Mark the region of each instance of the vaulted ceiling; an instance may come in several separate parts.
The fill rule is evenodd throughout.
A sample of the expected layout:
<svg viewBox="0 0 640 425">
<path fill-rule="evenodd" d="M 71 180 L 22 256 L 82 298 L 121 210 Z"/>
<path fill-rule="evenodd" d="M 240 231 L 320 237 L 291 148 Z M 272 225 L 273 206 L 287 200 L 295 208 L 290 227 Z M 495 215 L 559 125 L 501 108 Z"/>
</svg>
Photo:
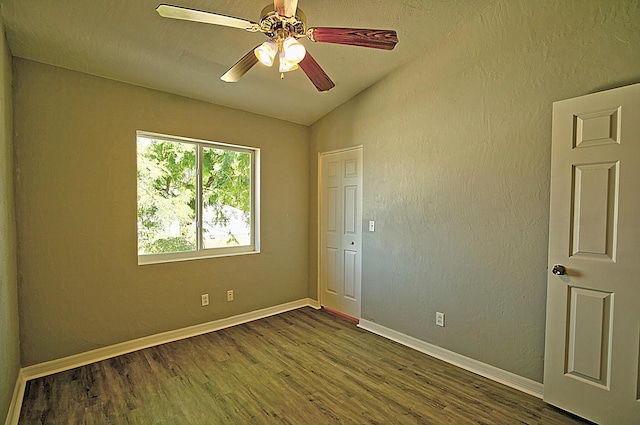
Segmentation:
<svg viewBox="0 0 640 425">
<path fill-rule="evenodd" d="M 240 58 L 265 40 L 265 35 L 227 27 L 162 18 L 154 10 L 162 0 L 0 0 L 8 42 L 13 55 L 19 57 L 268 116 L 306 125 L 310 124 L 417 56 L 429 53 L 429 49 L 483 10 L 492 0 L 299 0 L 298 7 L 306 13 L 308 26 L 392 29 L 397 31 L 399 42 L 394 51 L 312 42 L 306 38 L 300 40 L 335 83 L 337 87 L 320 94 L 301 70 L 289 72 L 282 81 L 276 67 L 268 68 L 258 64 L 237 83 L 225 83 L 218 78 Z M 170 4 L 237 17 L 257 22 L 262 9 L 269 4 L 269 0 L 167 0 Z"/>
</svg>

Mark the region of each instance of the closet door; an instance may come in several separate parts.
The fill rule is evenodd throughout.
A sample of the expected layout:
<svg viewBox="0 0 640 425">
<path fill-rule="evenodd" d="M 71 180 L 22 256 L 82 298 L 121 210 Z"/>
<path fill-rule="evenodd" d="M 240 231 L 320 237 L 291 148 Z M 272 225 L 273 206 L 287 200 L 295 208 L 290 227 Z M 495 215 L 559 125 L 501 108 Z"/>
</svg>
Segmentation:
<svg viewBox="0 0 640 425">
<path fill-rule="evenodd" d="M 362 148 L 345 151 L 323 154 L 321 158 L 321 187 L 320 214 L 321 218 L 320 231 L 321 238 L 320 261 L 320 290 L 321 304 L 326 307 L 356 318 L 360 318 L 361 302 L 361 261 L 362 223 Z"/>
</svg>

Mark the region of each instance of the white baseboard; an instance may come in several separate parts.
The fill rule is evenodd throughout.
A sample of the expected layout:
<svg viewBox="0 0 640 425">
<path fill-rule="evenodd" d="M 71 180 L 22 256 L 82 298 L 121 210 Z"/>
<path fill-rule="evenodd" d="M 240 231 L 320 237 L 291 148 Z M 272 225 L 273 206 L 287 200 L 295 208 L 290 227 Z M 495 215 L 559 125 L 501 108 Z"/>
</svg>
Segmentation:
<svg viewBox="0 0 640 425">
<path fill-rule="evenodd" d="M 11 401 L 9 407 L 5 422 L 5 425 L 17 425 L 19 419 L 23 397 L 25 391 L 26 381 L 22 370 L 20 370 L 17 377 Z"/>
<path fill-rule="evenodd" d="M 317 310 L 321 309 L 322 307 L 320 302 L 309 298 L 308 300 L 307 298 L 308 306 L 313 308 Z"/>
<path fill-rule="evenodd" d="M 150 347 L 191 337 L 245 323 L 307 306 L 318 309 L 320 305 L 317 301 L 307 298 L 226 318 L 148 336 L 104 347 L 81 353 L 25 367 L 21 371 L 25 381 L 36 378 L 60 372 L 139 350 Z"/>
<path fill-rule="evenodd" d="M 543 384 L 537 382 L 473 359 L 464 356 L 437 346 L 366 320 L 360 319 L 359 327 L 441 360 L 510 387 L 542 399 L 543 395 Z"/>
</svg>

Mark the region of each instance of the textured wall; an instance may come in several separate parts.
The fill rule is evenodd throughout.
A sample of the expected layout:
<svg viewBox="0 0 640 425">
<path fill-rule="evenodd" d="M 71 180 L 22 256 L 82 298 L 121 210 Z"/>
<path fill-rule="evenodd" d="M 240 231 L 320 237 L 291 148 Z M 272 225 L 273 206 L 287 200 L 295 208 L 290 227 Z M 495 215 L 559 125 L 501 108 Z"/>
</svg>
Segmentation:
<svg viewBox="0 0 640 425">
<path fill-rule="evenodd" d="M 363 218 L 376 220 L 376 233 L 363 232 L 363 318 L 541 383 L 543 370 L 550 164 L 551 102 L 640 81 L 640 9 L 638 1 L 553 1 L 503 0 L 460 28 L 438 46 L 326 116 L 312 127 L 311 176 L 317 173 L 316 153 L 356 144 L 364 144 L 364 193 Z M 311 181 L 311 256 L 317 257 L 316 216 L 317 182 Z M 435 327 L 435 311 L 446 313 L 446 328 Z M 315 259 L 312 263 L 311 278 L 315 279 Z"/>
<path fill-rule="evenodd" d="M 20 353 L 18 323 L 17 271 L 16 252 L 16 237 L 14 196 L 12 122 L 12 110 L 11 87 L 12 82 L 11 61 L 11 56 L 5 40 L 3 24 L 0 18 L 0 80 L 1 84 L 0 93 L 0 423 L 4 421 L 8 411 L 20 365 Z"/>
<path fill-rule="evenodd" d="M 20 329 L 23 365 L 29 365 L 168 330 L 172 330 L 307 297 L 308 259 L 308 128 L 302 126 L 20 59 L 14 59 L 14 95 L 16 168 L 16 206 L 20 272 Z M 136 240 L 136 130 L 140 130 L 261 147 L 261 254 L 162 264 L 138 266 Z M 201 293 L 210 293 L 210 306 L 200 307 Z M 226 289 L 235 289 L 235 301 L 226 303 Z"/>
</svg>

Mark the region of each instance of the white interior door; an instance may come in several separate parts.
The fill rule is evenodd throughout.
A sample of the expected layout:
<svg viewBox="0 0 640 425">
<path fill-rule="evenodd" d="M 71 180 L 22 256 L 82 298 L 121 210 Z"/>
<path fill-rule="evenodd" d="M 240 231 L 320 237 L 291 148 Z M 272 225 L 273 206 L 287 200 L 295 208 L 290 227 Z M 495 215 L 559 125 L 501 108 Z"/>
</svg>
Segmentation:
<svg viewBox="0 0 640 425">
<path fill-rule="evenodd" d="M 554 103 L 553 112 L 549 266 L 548 276 L 544 387 L 544 399 L 549 403 L 600 424 L 640 424 L 640 84 L 625 87 Z"/>
<path fill-rule="evenodd" d="M 321 158 L 321 194 L 320 205 L 321 213 L 320 236 L 320 300 L 322 305 L 355 318 L 359 318 L 361 309 L 361 252 L 362 230 L 362 148 L 339 152 L 323 154 Z"/>
</svg>

